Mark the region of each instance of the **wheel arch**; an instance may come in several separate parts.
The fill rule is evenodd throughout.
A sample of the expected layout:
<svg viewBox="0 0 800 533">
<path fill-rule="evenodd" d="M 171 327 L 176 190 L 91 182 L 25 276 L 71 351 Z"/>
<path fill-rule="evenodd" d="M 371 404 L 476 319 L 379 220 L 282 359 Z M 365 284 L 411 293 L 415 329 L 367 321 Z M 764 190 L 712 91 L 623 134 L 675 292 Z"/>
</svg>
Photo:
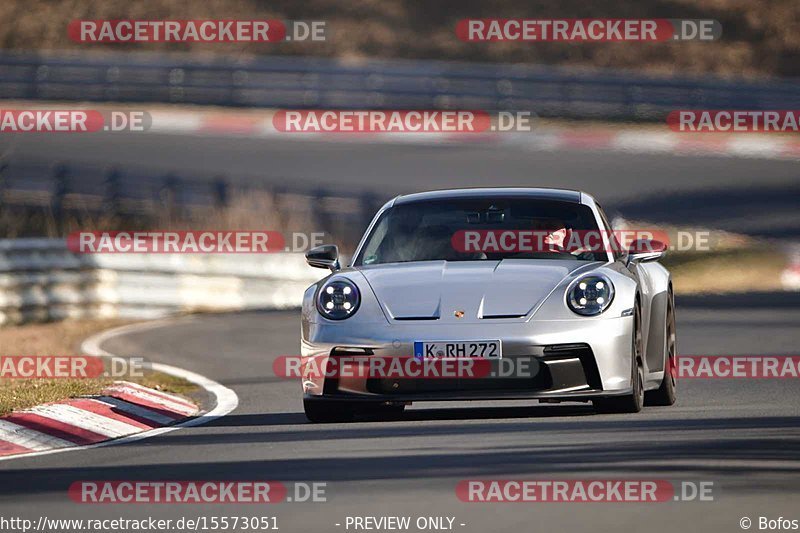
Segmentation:
<svg viewBox="0 0 800 533">
<path fill-rule="evenodd" d="M 649 271 L 652 290 L 647 328 L 647 337 L 645 345 L 645 371 L 648 376 L 648 381 L 653 380 L 659 381 L 666 367 L 667 347 L 667 330 L 666 326 L 668 302 L 673 296 L 673 286 L 670 273 L 660 265 L 654 263 L 654 268 Z"/>
</svg>

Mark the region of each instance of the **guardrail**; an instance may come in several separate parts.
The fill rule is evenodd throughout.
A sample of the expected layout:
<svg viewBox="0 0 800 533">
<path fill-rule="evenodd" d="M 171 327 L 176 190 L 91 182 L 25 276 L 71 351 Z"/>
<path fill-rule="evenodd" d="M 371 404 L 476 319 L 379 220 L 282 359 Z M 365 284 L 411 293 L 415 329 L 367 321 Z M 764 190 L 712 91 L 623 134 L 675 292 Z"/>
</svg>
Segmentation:
<svg viewBox="0 0 800 533">
<path fill-rule="evenodd" d="M 526 110 L 545 116 L 639 120 L 659 119 L 673 109 L 788 109 L 800 107 L 800 85 L 797 80 L 735 81 L 702 77 L 650 77 L 630 72 L 599 71 L 581 72 L 524 65 L 464 63 L 414 60 L 366 61 L 354 65 L 331 59 L 294 57 L 200 58 L 187 54 L 106 53 L 99 54 L 5 53 L 0 54 L 0 92 L 5 98 L 94 101 L 150 102 L 280 108 L 325 108 Z"/>
<path fill-rule="evenodd" d="M 229 180 L 226 176 L 189 176 L 128 165 L 124 167 L 99 165 L 83 162 L 63 162 L 55 164 L 24 158 L 14 158 L 6 161 L 0 160 L 0 235 L 7 237 L 34 235 L 65 236 L 76 221 L 84 221 L 83 225 L 105 229 L 147 229 L 166 222 L 190 224 L 195 230 L 199 220 L 206 222 L 227 207 L 241 208 L 242 199 L 261 200 L 266 205 L 248 206 L 251 211 L 269 210 L 275 213 L 277 218 L 293 217 L 293 223 L 275 226 L 268 229 L 279 231 L 290 227 L 294 231 L 312 231 L 334 235 L 343 243 L 356 242 L 379 207 L 388 199 L 368 190 L 341 193 L 325 188 L 292 184 L 290 180 L 275 179 L 280 185 L 254 185 Z M 255 220 L 260 213 L 254 212 L 249 215 Z M 12 220 L 18 227 L 10 227 Z"/>
<path fill-rule="evenodd" d="M 206 255 L 136 254 L 82 255 L 70 252 L 63 239 L 0 239 L 0 325 L 76 318 L 155 318 L 183 312 L 202 311 L 230 311 L 250 309 L 279 309 L 299 306 L 305 289 L 326 274 L 322 271 L 307 266 L 302 254 L 212 254 Z"/>
</svg>

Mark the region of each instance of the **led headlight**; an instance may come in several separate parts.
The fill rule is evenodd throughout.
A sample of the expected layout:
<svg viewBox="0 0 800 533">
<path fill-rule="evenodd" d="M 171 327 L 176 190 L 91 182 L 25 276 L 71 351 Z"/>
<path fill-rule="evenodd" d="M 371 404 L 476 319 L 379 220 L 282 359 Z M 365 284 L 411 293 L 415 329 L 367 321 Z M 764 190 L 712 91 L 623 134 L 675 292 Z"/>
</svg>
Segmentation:
<svg viewBox="0 0 800 533">
<path fill-rule="evenodd" d="M 567 302 L 571 310 L 578 314 L 586 316 L 593 316 L 602 313 L 612 302 L 614 295 L 614 288 L 612 283 L 607 277 L 599 275 L 590 275 L 579 279 L 573 283 L 567 294 Z"/>
<path fill-rule="evenodd" d="M 360 295 L 358 289 L 355 284 L 348 280 L 343 278 L 339 278 L 328 282 L 320 289 L 317 295 L 317 308 L 321 315 L 332 320 L 340 320 L 345 319 L 353 315 L 360 305 Z"/>
</svg>

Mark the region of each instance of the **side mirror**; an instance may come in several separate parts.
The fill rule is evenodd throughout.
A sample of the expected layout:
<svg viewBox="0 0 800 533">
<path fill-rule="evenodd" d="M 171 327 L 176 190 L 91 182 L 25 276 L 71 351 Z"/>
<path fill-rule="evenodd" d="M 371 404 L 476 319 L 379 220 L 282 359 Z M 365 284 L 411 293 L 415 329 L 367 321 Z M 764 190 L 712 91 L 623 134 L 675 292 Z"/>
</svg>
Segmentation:
<svg viewBox="0 0 800 533">
<path fill-rule="evenodd" d="M 656 240 L 641 239 L 633 242 L 630 246 L 628 252 L 628 264 L 654 261 L 663 257 L 666 253 L 667 247 L 663 242 Z"/>
<path fill-rule="evenodd" d="M 340 264 L 338 258 L 338 247 L 335 245 L 322 245 L 309 250 L 305 255 L 306 260 L 309 265 L 316 268 L 326 268 L 334 272 L 340 269 Z"/>
</svg>

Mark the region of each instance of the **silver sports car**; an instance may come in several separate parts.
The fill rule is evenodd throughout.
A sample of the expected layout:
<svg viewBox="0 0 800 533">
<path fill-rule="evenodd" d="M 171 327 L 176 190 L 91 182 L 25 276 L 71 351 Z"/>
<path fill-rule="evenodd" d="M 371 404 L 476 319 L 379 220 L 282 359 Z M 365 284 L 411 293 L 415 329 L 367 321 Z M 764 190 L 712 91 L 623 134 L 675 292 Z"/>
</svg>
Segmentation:
<svg viewBox="0 0 800 533">
<path fill-rule="evenodd" d="M 305 255 L 310 266 L 331 269 L 331 274 L 305 290 L 302 310 L 301 345 L 303 399 L 306 416 L 312 421 L 348 420 L 361 413 L 396 415 L 414 401 L 536 399 L 543 402 L 590 401 L 599 412 L 639 412 L 643 405 L 672 405 L 675 401 L 675 310 L 670 273 L 657 262 L 667 246 L 656 240 L 637 240 L 623 247 L 598 203 L 586 193 L 567 190 L 527 188 L 486 188 L 436 191 L 399 196 L 385 204 L 374 217 L 347 267 L 341 268 L 336 245 L 315 247 Z"/>
</svg>

